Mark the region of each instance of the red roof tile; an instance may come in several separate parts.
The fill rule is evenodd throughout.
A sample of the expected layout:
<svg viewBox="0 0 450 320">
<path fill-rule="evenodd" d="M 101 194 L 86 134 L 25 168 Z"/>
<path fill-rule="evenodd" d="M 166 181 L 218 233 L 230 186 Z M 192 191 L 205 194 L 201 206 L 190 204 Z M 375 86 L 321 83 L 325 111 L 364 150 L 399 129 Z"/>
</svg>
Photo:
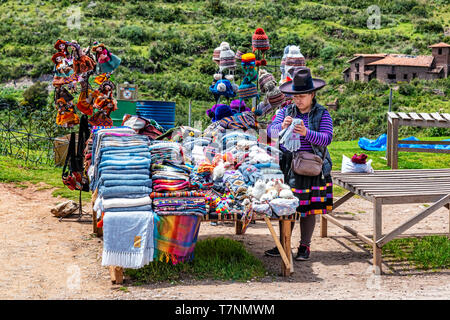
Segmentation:
<svg viewBox="0 0 450 320">
<path fill-rule="evenodd" d="M 401 55 L 397 55 L 391 54 L 380 60 L 367 64 L 368 65 L 387 65 L 406 66 L 429 67 L 431 66 L 434 58 L 433 56 L 415 56 Z"/>
<path fill-rule="evenodd" d="M 439 48 L 446 47 L 450 47 L 450 45 L 446 43 L 442 42 L 428 46 L 431 48 Z"/>
</svg>

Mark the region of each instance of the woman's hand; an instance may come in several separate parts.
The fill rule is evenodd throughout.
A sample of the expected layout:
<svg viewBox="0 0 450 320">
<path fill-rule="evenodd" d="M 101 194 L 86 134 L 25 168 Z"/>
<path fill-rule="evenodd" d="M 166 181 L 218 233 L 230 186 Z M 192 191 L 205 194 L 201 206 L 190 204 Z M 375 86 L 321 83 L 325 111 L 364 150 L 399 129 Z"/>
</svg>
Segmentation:
<svg viewBox="0 0 450 320">
<path fill-rule="evenodd" d="M 283 120 L 282 127 L 282 129 L 285 129 L 290 126 L 293 120 L 292 117 L 288 116 Z"/>
<path fill-rule="evenodd" d="M 302 136 L 306 136 L 307 132 L 307 129 L 303 122 L 303 120 L 301 120 L 301 123 L 297 125 L 294 126 L 294 128 L 293 132 L 301 135 Z"/>
</svg>

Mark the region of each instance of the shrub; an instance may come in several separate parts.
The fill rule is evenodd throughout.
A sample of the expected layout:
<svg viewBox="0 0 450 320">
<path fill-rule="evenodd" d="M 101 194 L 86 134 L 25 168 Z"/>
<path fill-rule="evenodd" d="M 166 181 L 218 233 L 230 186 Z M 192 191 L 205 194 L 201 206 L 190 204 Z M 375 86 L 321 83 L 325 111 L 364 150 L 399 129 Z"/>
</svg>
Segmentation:
<svg viewBox="0 0 450 320">
<path fill-rule="evenodd" d="M 35 110 L 45 106 L 47 103 L 48 96 L 49 96 L 47 88 L 47 83 L 46 83 L 38 81 L 24 91 L 23 96 L 24 100 L 23 104 L 24 106 L 28 106 Z"/>
<path fill-rule="evenodd" d="M 137 44 L 137 45 L 141 44 L 146 41 L 148 40 L 147 35 L 143 29 L 139 26 L 135 25 L 130 25 L 132 26 L 125 26 L 121 28 L 120 27 L 119 36 L 127 39 L 133 44 Z"/>
</svg>

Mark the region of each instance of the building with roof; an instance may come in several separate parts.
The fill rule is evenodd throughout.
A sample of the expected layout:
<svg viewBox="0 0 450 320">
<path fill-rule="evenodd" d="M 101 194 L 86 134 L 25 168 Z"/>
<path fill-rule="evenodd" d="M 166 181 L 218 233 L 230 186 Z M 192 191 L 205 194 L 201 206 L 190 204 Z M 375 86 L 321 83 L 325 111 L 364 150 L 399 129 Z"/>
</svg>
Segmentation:
<svg viewBox="0 0 450 320">
<path fill-rule="evenodd" d="M 354 54 L 353 58 L 349 60 L 350 66 L 343 71 L 343 75 L 346 82 L 351 81 L 360 81 L 367 82 L 374 79 L 387 83 L 395 83 L 401 81 L 409 81 L 415 78 L 429 80 L 449 77 L 450 68 L 450 45 L 442 42 L 429 46 L 432 50 L 432 56 L 419 55 L 419 56 L 395 54 Z"/>
</svg>

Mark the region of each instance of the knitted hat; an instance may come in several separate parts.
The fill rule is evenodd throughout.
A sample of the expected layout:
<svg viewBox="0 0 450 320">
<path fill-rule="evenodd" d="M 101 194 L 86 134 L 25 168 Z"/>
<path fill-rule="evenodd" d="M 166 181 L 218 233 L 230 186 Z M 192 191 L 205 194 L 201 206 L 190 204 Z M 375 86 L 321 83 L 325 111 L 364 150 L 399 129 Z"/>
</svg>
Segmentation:
<svg viewBox="0 0 450 320">
<path fill-rule="evenodd" d="M 220 47 L 220 56 L 219 67 L 220 71 L 221 71 L 228 68 L 229 69 L 233 70 L 236 66 L 235 57 L 235 53 L 231 50 L 229 44 L 225 44 Z"/>
<path fill-rule="evenodd" d="M 237 60 L 241 60 L 241 58 L 244 53 L 242 51 L 238 50 L 237 50 L 235 55 L 235 59 Z"/>
<path fill-rule="evenodd" d="M 60 52 L 62 51 L 56 53 L 51 57 L 53 58 L 51 58 L 54 63 L 54 64 L 58 64 L 56 60 L 57 57 L 61 57 L 64 58 L 65 56 L 64 52 Z"/>
<path fill-rule="evenodd" d="M 265 32 L 262 28 L 257 28 L 254 33 L 252 37 L 252 51 L 254 52 L 257 50 L 264 52 L 270 49 L 270 46 L 269 42 L 268 37 Z"/>
<path fill-rule="evenodd" d="M 216 47 L 213 52 L 213 55 L 212 60 L 218 64 L 219 64 L 220 59 L 220 55 L 221 49 L 220 47 Z"/>
<path fill-rule="evenodd" d="M 219 96 L 224 96 L 228 98 L 233 97 L 237 94 L 234 92 L 231 84 L 230 81 L 225 79 L 226 80 L 218 80 L 215 84 L 210 86 L 209 90 L 212 92 L 216 99 L 216 101 Z"/>
<path fill-rule="evenodd" d="M 206 112 L 207 116 L 211 118 L 212 119 L 216 118 L 215 117 L 215 110 L 220 106 L 225 104 L 214 104 L 210 109 L 206 110 Z"/>
<path fill-rule="evenodd" d="M 231 109 L 228 105 L 220 105 L 216 108 L 215 113 L 215 119 L 214 117 L 213 121 L 219 121 L 226 117 L 232 116 L 233 114 L 232 110 Z"/>
<path fill-rule="evenodd" d="M 231 101 L 230 106 L 233 112 L 240 112 L 251 111 L 250 109 L 246 107 L 245 101 L 237 99 Z"/>
<path fill-rule="evenodd" d="M 266 92 L 266 86 L 269 82 L 273 82 L 274 85 L 276 85 L 276 82 L 272 74 L 267 72 L 265 69 L 261 69 L 259 72 L 259 76 L 258 81 L 260 88 L 261 92 Z"/>
<path fill-rule="evenodd" d="M 282 78 L 285 78 L 285 67 L 286 57 L 289 52 L 289 49 L 290 45 L 289 45 L 285 47 L 284 50 L 280 65 L 280 70 L 282 74 Z"/>
<path fill-rule="evenodd" d="M 251 98 L 259 96 L 258 95 L 257 88 L 255 84 L 251 83 L 241 83 L 240 87 L 239 85 L 238 94 L 240 99 L 247 99 Z"/>
<path fill-rule="evenodd" d="M 254 54 L 252 53 L 246 53 L 241 56 L 241 63 L 244 64 L 250 64 L 255 62 L 256 60 L 256 58 Z"/>
<path fill-rule="evenodd" d="M 305 59 L 303 55 L 301 54 L 300 49 L 298 46 L 293 45 L 289 47 L 289 50 L 286 56 L 285 67 L 285 72 L 287 72 L 290 68 L 294 67 L 305 66 Z"/>
<path fill-rule="evenodd" d="M 273 108 L 278 108 L 282 105 L 285 100 L 285 96 L 280 90 L 277 86 L 273 90 L 267 93 L 267 99 L 271 106 L 275 107 Z"/>
</svg>

